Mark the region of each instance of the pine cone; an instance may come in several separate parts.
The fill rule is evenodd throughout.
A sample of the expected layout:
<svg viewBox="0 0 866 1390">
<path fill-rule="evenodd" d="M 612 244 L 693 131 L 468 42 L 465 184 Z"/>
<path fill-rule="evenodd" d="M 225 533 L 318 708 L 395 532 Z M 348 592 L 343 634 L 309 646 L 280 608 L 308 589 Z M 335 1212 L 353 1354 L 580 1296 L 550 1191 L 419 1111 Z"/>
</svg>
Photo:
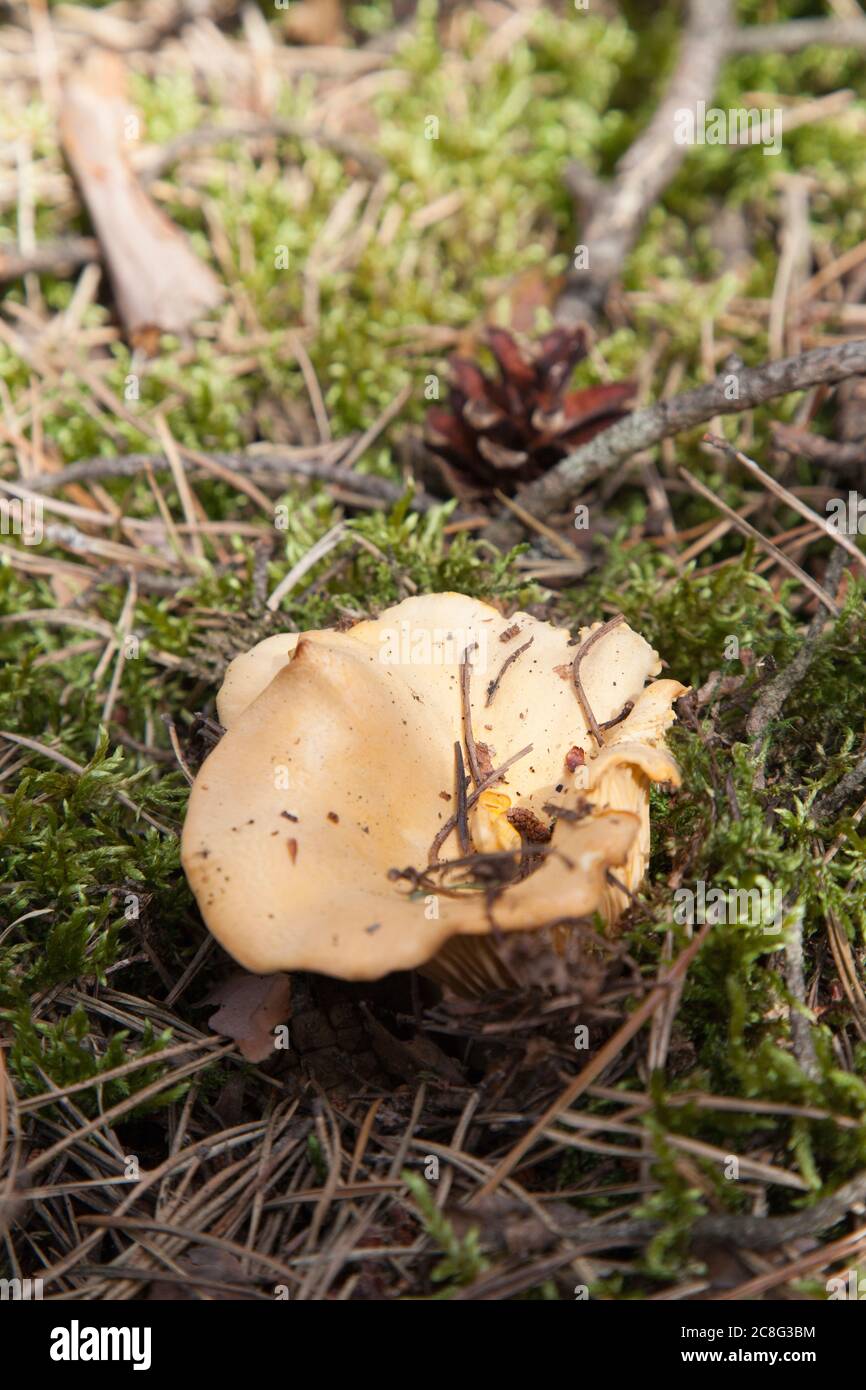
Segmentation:
<svg viewBox="0 0 866 1390">
<path fill-rule="evenodd" d="M 565 389 L 575 364 L 587 354 L 586 329 L 560 327 L 546 334 L 536 343 L 523 345 L 506 329 L 490 329 L 485 338 L 498 364 L 499 379 L 487 375 L 474 361 L 460 357 L 450 359 L 452 380 L 448 408 L 432 408 L 427 415 L 425 437 L 451 490 L 463 501 L 477 501 L 498 488 L 508 494 L 547 471 L 569 452 L 623 416 L 623 407 L 635 391 L 633 382 L 622 382 L 569 391 Z"/>
</svg>

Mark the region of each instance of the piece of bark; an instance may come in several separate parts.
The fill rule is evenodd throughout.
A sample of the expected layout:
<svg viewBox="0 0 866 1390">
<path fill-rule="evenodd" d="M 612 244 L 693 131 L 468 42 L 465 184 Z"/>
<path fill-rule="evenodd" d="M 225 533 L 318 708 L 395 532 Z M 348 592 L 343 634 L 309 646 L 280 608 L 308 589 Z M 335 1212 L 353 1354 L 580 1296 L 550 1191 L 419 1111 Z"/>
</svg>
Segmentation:
<svg viewBox="0 0 866 1390">
<path fill-rule="evenodd" d="M 132 344 L 153 352 L 160 332 L 182 333 L 219 303 L 224 290 L 211 270 L 195 256 L 184 233 L 152 202 L 139 183 L 127 157 L 137 130 L 137 119 L 126 98 L 125 70 L 117 56 L 103 52 L 92 55 L 81 72 L 66 83 L 60 114 L 60 138 L 99 241 L 113 287 L 118 313 Z"/>
</svg>

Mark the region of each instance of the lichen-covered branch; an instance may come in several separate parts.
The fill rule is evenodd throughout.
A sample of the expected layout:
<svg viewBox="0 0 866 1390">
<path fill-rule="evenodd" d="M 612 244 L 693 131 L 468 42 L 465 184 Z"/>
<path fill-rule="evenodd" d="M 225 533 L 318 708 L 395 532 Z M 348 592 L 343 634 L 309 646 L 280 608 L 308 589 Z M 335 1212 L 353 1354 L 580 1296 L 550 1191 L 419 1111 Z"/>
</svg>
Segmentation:
<svg viewBox="0 0 866 1390">
<path fill-rule="evenodd" d="M 770 53 L 791 54 L 810 46 L 818 45 L 857 49 L 866 49 L 866 18 L 845 19 L 808 19 L 743 27 L 732 30 L 728 37 L 727 49 L 730 54 L 756 53 Z"/>
<path fill-rule="evenodd" d="M 637 411 L 586 443 L 518 495 L 519 504 L 541 518 L 566 507 L 586 486 L 638 452 L 691 429 L 718 415 L 739 413 L 793 392 L 818 385 L 831 385 L 856 375 L 866 374 L 866 338 L 814 350 L 754 368 L 742 368 L 721 374 L 704 386 Z M 521 532 L 511 515 L 500 519 L 487 531 L 487 538 L 501 546 L 519 539 Z"/>
<path fill-rule="evenodd" d="M 675 140 L 676 112 L 712 95 L 720 68 L 726 54 L 732 13 L 731 0 L 691 0 L 687 25 L 681 45 L 679 59 L 666 94 L 646 129 L 619 160 L 610 184 L 594 184 L 594 205 L 579 239 L 588 249 L 589 265 L 570 274 L 556 310 L 559 321 L 572 322 L 595 317 L 602 305 L 610 283 L 619 275 L 647 215 L 673 177 L 689 149 Z M 569 177 L 573 188 L 580 188 L 581 172 L 573 168 Z"/>
</svg>

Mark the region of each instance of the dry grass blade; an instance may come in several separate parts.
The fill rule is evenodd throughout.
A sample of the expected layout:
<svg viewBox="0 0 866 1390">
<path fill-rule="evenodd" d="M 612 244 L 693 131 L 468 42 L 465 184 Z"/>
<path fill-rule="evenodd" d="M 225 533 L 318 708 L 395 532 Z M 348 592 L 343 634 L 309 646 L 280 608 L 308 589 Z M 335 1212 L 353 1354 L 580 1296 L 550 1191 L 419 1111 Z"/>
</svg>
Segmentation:
<svg viewBox="0 0 866 1390">
<path fill-rule="evenodd" d="M 505 674 L 512 664 L 532 645 L 534 638 L 530 637 L 528 641 L 523 644 L 513 652 L 506 657 L 495 678 L 489 683 L 485 700 L 485 706 L 489 707 L 493 701 Z"/>
<path fill-rule="evenodd" d="M 839 610 L 835 602 L 817 582 L 771 541 L 713 493 L 709 488 L 685 469 L 679 468 L 678 473 L 691 489 L 727 516 L 738 530 L 753 540 L 814 595 L 834 617 L 838 616 Z"/>
<path fill-rule="evenodd" d="M 857 966 L 847 934 L 836 913 L 829 911 L 827 915 L 827 932 L 833 957 L 840 980 L 851 1010 L 852 1021 L 857 1032 L 862 1040 L 866 1041 L 866 994 L 861 983 Z"/>
<path fill-rule="evenodd" d="M 7 731 L 0 731 L 0 738 L 19 745 L 48 758 L 59 765 L 80 775 L 85 772 L 85 767 L 55 750 L 35 740 Z M 163 834 L 172 835 L 176 833 L 173 829 L 163 824 L 140 807 L 123 792 L 117 791 L 116 796 L 121 803 Z"/>
<path fill-rule="evenodd" d="M 793 510 L 803 516 L 849 554 L 862 567 L 866 571 L 866 556 L 846 534 L 812 509 L 803 501 L 764 471 L 756 462 L 724 440 L 711 434 L 705 434 L 704 440 L 734 459 L 766 488 Z"/>
<path fill-rule="evenodd" d="M 276 612 L 285 596 L 296 586 L 300 579 L 322 559 L 340 544 L 345 534 L 345 525 L 339 522 L 324 534 L 286 574 L 268 598 L 266 606 L 271 612 Z"/>
<path fill-rule="evenodd" d="M 489 1195 L 501 1185 L 553 1120 L 572 1105 L 618 1056 L 630 1040 L 662 1004 L 668 995 L 670 986 L 683 977 L 709 934 L 712 925 L 708 922 L 685 949 L 643 1002 L 558 1097 L 497 1166 L 493 1174 L 478 1191 L 477 1198 Z"/>
</svg>

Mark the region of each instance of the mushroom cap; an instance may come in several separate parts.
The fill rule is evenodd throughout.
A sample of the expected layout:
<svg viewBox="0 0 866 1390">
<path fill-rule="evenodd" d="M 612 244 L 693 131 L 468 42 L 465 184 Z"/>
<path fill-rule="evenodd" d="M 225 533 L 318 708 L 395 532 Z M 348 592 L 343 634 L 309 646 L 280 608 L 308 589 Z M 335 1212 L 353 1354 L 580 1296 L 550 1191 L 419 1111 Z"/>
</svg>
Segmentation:
<svg viewBox="0 0 866 1390">
<path fill-rule="evenodd" d="M 606 871 L 621 868 L 629 881 L 648 850 L 648 786 L 651 779 L 677 780 L 676 768 L 662 742 L 672 699 L 684 689 L 673 681 L 643 686 L 661 667 L 656 653 L 623 623 L 590 647 L 581 665 L 582 686 L 600 724 L 634 701 L 632 714 L 610 730 L 611 745 L 598 755 L 569 673 L 575 652 L 568 632 L 521 613 L 508 620 L 486 603 L 451 593 L 411 598 L 345 633 L 333 631 L 270 637 L 231 664 L 217 706 L 227 731 L 195 778 L 182 839 L 182 862 L 209 929 L 238 961 L 252 971 L 310 970 L 356 981 L 427 963 L 452 938 L 534 928 L 614 909 Z M 564 757 L 576 745 L 585 753 L 593 815 L 562 815 L 538 869 L 493 896 L 479 890 L 415 891 L 388 871 L 427 867 L 434 837 L 454 811 L 454 745 L 464 737 L 460 661 L 474 642 L 470 672 L 471 722 L 475 742 L 494 768 L 529 744 L 533 747 L 493 785 L 540 817 L 551 800 L 566 813 L 580 805 L 580 786 Z M 511 663 L 489 703 L 487 691 L 509 656 L 531 638 L 533 643 Z M 442 843 L 442 859 L 460 857 L 455 830 Z"/>
<path fill-rule="evenodd" d="M 377 619 L 358 622 L 347 634 L 331 630 L 303 634 L 304 641 L 362 644 L 375 652 L 385 668 L 399 673 L 431 720 L 438 717 L 449 732 L 448 757 L 452 766 L 454 742 L 462 737 L 459 664 L 464 652 L 473 642 L 471 690 L 475 740 L 488 746 L 495 766 L 530 742 L 533 756 L 514 767 L 516 794 L 537 813 L 562 781 L 564 752 L 576 744 L 589 756 L 596 749 L 570 675 L 576 649 L 569 631 L 520 612 L 506 620 L 492 605 L 454 592 L 411 597 L 383 612 Z M 623 622 L 589 650 L 581 665 L 581 679 L 589 704 L 600 724 L 618 715 L 627 701 L 636 702 L 646 683 L 661 670 L 661 660 L 645 640 Z M 296 653 L 301 635 L 286 634 L 268 637 L 230 663 L 217 699 L 218 716 L 227 731 Z M 490 706 L 486 704 L 487 689 L 508 657 L 531 638 L 533 643 L 506 672 Z M 580 629 L 580 642 L 601 625 Z M 500 640 L 502 633 L 514 633 L 506 643 Z M 454 774 L 450 773 L 446 784 L 450 790 Z"/>
<path fill-rule="evenodd" d="M 301 634 L 286 633 L 269 636 L 247 652 L 234 659 L 228 666 L 216 701 L 218 718 L 225 729 L 229 730 L 243 712 L 292 658 Z"/>
</svg>

